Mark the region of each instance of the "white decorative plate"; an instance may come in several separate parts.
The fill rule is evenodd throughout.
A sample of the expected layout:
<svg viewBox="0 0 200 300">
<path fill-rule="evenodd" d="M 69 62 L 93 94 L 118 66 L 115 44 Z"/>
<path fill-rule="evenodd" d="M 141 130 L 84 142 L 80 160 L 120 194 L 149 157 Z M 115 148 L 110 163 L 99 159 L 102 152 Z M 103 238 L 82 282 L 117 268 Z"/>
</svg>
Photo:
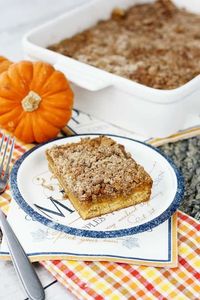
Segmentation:
<svg viewBox="0 0 200 300">
<path fill-rule="evenodd" d="M 161 154 L 159 150 L 142 142 L 127 138 L 114 135 L 106 134 L 111 137 L 116 141 L 124 145 L 127 151 L 131 153 L 134 159 L 143 166 L 153 179 L 153 185 L 152 194 L 149 202 L 140 204 L 98 217 L 87 220 L 82 220 L 71 204 L 69 200 L 63 198 L 63 193 L 59 186 L 57 181 L 52 175 L 48 169 L 48 164 L 45 155 L 45 150 L 55 145 L 59 145 L 72 142 L 78 142 L 81 138 L 98 136 L 98 134 L 83 134 L 56 140 L 46 143 L 32 149 L 24 154 L 15 164 L 11 173 L 11 189 L 15 200 L 24 211 L 34 219 L 54 229 L 63 231 L 69 234 L 88 237 L 103 238 L 115 237 L 135 234 L 136 233 L 149 230 L 165 221 L 175 212 L 179 205 L 184 192 L 184 187 L 183 178 L 173 162 Z"/>
</svg>

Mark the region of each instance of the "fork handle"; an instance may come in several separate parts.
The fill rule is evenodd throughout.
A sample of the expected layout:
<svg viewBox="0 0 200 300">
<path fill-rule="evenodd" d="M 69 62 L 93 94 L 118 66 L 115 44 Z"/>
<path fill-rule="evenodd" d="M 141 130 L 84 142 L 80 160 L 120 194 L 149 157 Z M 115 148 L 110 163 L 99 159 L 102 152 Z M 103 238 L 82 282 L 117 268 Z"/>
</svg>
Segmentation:
<svg viewBox="0 0 200 300">
<path fill-rule="evenodd" d="M 41 300 L 45 299 L 45 295 L 44 290 L 38 277 L 34 269 L 22 247 L 17 238 L 11 227 L 6 219 L 6 218 L 2 211 L 0 209 L 0 219 L 2 227 L 2 231 L 6 238 L 11 257 L 16 271 L 19 278 L 20 279 L 25 290 L 30 299 L 35 300 Z"/>
</svg>

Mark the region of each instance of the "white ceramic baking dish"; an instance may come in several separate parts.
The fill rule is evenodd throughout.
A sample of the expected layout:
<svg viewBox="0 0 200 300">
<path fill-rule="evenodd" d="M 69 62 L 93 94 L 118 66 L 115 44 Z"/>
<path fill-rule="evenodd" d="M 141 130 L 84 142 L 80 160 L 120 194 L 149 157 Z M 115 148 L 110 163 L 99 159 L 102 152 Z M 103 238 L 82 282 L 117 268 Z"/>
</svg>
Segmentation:
<svg viewBox="0 0 200 300">
<path fill-rule="evenodd" d="M 176 132 L 186 127 L 200 124 L 200 75 L 181 87 L 171 90 L 160 90 L 151 88 L 80 62 L 47 49 L 45 47 L 60 41 L 65 38 L 70 37 L 90 27 L 103 19 L 108 19 L 114 7 L 118 7 L 127 8 L 137 3 L 151 2 L 152 1 L 120 0 L 93 0 L 71 11 L 67 12 L 63 15 L 31 31 L 24 37 L 23 42 L 26 57 L 33 60 L 37 59 L 49 62 L 54 65 L 58 69 L 64 72 L 69 79 L 74 84 L 75 96 L 75 106 L 81 110 L 92 114 L 97 117 L 109 122 L 144 135 L 154 137 L 164 137 Z M 176 0 L 175 3 L 179 6 L 183 6 L 189 10 L 200 13 L 200 0 Z"/>
</svg>

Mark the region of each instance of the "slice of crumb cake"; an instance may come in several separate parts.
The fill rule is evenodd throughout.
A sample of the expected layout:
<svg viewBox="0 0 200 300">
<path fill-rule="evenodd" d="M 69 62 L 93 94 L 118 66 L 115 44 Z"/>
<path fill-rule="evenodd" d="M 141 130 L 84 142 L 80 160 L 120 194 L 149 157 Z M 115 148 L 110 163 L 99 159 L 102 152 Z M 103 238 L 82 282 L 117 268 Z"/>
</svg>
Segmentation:
<svg viewBox="0 0 200 300">
<path fill-rule="evenodd" d="M 96 138 L 83 138 L 80 142 L 67 144 L 58 146 L 54 146 L 46 151 L 46 155 L 49 163 L 49 168 L 59 181 L 69 199 L 82 218 L 86 219 L 99 216 L 108 213 L 143 202 L 148 201 L 151 194 L 152 180 L 143 167 L 136 163 L 129 153 L 126 152 L 124 146 L 105 136 L 101 136 Z"/>
</svg>

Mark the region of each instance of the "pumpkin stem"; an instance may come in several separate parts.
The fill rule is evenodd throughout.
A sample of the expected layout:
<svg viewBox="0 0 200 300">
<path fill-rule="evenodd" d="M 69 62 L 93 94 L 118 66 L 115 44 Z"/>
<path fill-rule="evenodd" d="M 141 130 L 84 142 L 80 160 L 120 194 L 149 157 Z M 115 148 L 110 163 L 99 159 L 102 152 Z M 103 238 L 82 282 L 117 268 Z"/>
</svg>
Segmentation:
<svg viewBox="0 0 200 300">
<path fill-rule="evenodd" d="M 38 109 L 39 105 L 39 104 L 42 99 L 38 94 L 33 91 L 30 91 L 26 97 L 25 96 L 21 102 L 22 106 L 24 110 L 24 111 L 28 112 L 32 112 Z"/>
</svg>

